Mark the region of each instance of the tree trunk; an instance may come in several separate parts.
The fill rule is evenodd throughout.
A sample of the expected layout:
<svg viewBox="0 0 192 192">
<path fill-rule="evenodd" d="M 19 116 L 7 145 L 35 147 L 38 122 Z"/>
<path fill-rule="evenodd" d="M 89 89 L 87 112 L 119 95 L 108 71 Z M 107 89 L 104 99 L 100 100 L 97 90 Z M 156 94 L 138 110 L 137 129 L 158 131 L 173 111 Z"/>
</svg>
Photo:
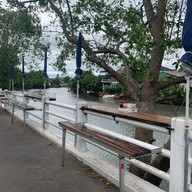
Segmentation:
<svg viewBox="0 0 192 192">
<path fill-rule="evenodd" d="M 157 155 L 157 156 L 151 163 L 151 156 L 142 157 L 137 159 L 148 164 L 150 164 L 154 167 L 156 167 L 156 168 L 166 172 L 169 170 L 170 164 L 169 158 L 167 158 L 163 156 Z M 147 172 L 132 165 L 131 164 L 129 171 L 139 177 L 144 179 L 144 180 L 148 181 L 153 184 L 157 186 L 159 186 L 162 180 L 162 179 L 155 176 Z M 153 139 L 153 131 L 141 128 L 136 128 L 135 137 L 135 138 L 143 141 L 148 143 L 152 143 Z M 138 104 L 139 110 L 141 112 L 149 112 L 153 113 L 154 111 L 154 103 L 152 102 L 142 102 Z M 169 141 L 165 144 L 164 148 L 169 149 L 170 149 L 170 141 Z"/>
<path fill-rule="evenodd" d="M 151 165 L 154 167 L 163 171 L 166 172 L 169 170 L 170 164 L 170 159 L 166 157 L 158 155 L 152 163 Z M 157 186 L 159 186 L 162 180 L 162 179 L 151 174 L 146 172 L 144 176 L 143 175 L 143 179 L 144 179 Z M 170 140 L 165 144 L 164 148 L 169 149 L 170 149 Z"/>
<path fill-rule="evenodd" d="M 152 143 L 153 139 L 153 131 L 148 130 L 143 128 L 136 128 L 135 135 L 135 139 L 137 139 L 143 141 L 147 143 Z M 154 103 L 152 102 L 141 102 L 137 104 L 138 106 L 139 112 L 149 112 L 153 113 L 154 111 Z M 136 167 L 131 165 L 129 170 L 132 174 L 133 173 L 139 177 L 143 177 L 145 173 L 145 171 L 140 169 Z M 145 157 L 139 158 L 137 159 L 148 164 L 150 164 L 151 160 L 151 156 L 147 156 Z"/>
</svg>

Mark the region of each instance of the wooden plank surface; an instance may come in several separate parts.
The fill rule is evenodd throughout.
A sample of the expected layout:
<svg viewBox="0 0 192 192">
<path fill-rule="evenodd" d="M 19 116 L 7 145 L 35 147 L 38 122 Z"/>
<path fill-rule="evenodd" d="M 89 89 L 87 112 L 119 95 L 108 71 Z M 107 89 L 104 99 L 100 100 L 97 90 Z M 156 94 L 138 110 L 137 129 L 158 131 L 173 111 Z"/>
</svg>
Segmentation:
<svg viewBox="0 0 192 192">
<path fill-rule="evenodd" d="M 111 115 L 115 117 L 121 117 L 126 118 L 132 120 L 144 122 L 151 124 L 157 125 L 165 127 L 170 127 L 171 125 L 171 117 L 163 116 L 147 113 L 134 112 L 134 113 L 123 112 L 119 112 L 117 108 L 114 108 L 106 106 L 89 106 L 87 107 L 82 107 L 82 110 L 86 110 L 90 111 L 104 114 Z"/>
<path fill-rule="evenodd" d="M 24 95 L 26 98 L 32 98 L 30 99 L 40 100 L 41 102 L 43 95 L 26 95 L 28 94 Z M 49 97 L 49 99 L 48 97 L 49 101 L 54 101 L 57 99 L 55 98 Z"/>
<path fill-rule="evenodd" d="M 23 110 L 34 110 L 35 108 L 24 103 L 16 102 L 13 103 L 14 106 L 19 108 Z"/>
<path fill-rule="evenodd" d="M 25 97 L 38 100 L 42 100 L 42 95 L 24 95 Z"/>
<path fill-rule="evenodd" d="M 76 133 L 81 136 L 96 142 L 109 148 L 112 148 L 123 153 L 128 155 L 130 157 L 138 157 L 152 153 L 152 151 L 126 141 L 122 140 L 119 139 L 105 134 L 94 130 L 89 129 L 82 125 L 78 124 L 76 124 L 65 121 L 66 122 L 59 122 L 59 125 L 63 128 L 72 132 Z"/>
<path fill-rule="evenodd" d="M 0 97 L 0 101 L 4 100 L 8 100 L 8 97 Z"/>
</svg>

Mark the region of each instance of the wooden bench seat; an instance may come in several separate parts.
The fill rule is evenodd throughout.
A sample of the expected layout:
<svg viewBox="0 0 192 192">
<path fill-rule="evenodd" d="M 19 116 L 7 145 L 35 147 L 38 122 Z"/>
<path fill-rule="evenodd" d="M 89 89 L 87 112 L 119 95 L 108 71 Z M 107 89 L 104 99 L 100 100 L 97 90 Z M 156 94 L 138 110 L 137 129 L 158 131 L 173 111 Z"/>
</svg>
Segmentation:
<svg viewBox="0 0 192 192">
<path fill-rule="evenodd" d="M 13 102 L 12 105 L 12 123 L 13 125 L 14 113 L 15 108 L 19 108 L 18 109 L 23 111 L 23 119 L 24 127 L 25 129 L 26 115 L 26 111 L 36 110 L 37 109 L 25 103 L 21 102 Z"/>
<path fill-rule="evenodd" d="M 78 124 L 71 123 L 66 121 L 67 122 L 59 122 L 59 125 L 64 129 L 68 130 L 77 134 L 85 138 L 93 141 L 104 146 L 113 150 L 122 155 L 135 158 L 151 154 L 152 152 L 152 151 L 139 146 L 123 140 L 104 134 L 94 130 L 89 129 L 82 125 Z"/>
<path fill-rule="evenodd" d="M 113 136 L 105 134 L 95 130 L 90 129 L 81 124 L 76 124 L 66 121 L 61 121 L 63 122 L 59 122 L 60 128 L 61 126 L 63 131 L 62 142 L 62 161 L 61 165 L 64 166 L 65 154 L 66 129 L 89 140 L 99 144 L 117 153 L 119 158 L 119 182 L 120 192 L 124 192 L 124 158 L 126 157 L 131 158 L 135 158 L 152 154 L 154 150 L 150 150 L 137 145 L 124 140 L 122 140 Z M 161 149 L 159 147 L 159 153 Z"/>
</svg>

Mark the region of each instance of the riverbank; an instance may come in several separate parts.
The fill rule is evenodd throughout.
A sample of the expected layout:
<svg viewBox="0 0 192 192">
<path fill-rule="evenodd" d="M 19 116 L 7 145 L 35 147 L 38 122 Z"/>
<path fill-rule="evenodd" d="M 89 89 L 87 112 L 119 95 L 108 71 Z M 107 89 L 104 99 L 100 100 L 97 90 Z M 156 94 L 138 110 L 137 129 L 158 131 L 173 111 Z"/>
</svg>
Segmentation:
<svg viewBox="0 0 192 192">
<path fill-rule="evenodd" d="M 91 171 L 88 167 L 83 164 L 70 154 L 66 153 L 66 163 L 65 167 L 61 167 L 60 156 L 60 148 L 31 129 L 27 127 L 25 133 L 23 133 L 23 126 L 20 121 L 15 121 L 13 125 L 11 123 L 11 116 L 4 109 L 0 108 L 0 119 L 1 123 L 0 130 L 1 131 L 0 138 L 1 143 L 0 148 L 1 159 L 0 160 L 0 181 L 1 191 L 6 192 L 24 192 L 28 191 L 39 192 L 57 192 L 55 191 L 78 192 L 117 192 L 118 188 L 113 185 L 108 185 L 104 182 L 102 180 L 96 173 Z"/>
</svg>

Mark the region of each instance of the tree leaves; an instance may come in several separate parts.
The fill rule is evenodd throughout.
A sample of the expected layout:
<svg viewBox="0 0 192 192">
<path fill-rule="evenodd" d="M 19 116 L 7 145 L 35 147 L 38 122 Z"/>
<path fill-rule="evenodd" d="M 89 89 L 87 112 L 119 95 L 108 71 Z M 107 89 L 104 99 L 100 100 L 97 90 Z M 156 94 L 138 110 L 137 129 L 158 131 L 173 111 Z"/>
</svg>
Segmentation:
<svg viewBox="0 0 192 192">
<path fill-rule="evenodd" d="M 0 8 L 0 57 L 0 87 L 3 88 L 9 88 L 4 86 L 8 84 L 9 83 L 7 83 L 9 79 L 9 69 L 12 61 L 13 59 L 16 67 L 19 63 L 19 57 L 21 53 L 25 51 L 32 47 L 32 45 L 38 46 L 37 45 L 39 44 L 39 40 L 41 35 L 41 28 L 40 21 L 35 15 L 34 17 L 29 13 L 27 9 L 22 8 L 21 10 L 13 10 Z"/>
</svg>

